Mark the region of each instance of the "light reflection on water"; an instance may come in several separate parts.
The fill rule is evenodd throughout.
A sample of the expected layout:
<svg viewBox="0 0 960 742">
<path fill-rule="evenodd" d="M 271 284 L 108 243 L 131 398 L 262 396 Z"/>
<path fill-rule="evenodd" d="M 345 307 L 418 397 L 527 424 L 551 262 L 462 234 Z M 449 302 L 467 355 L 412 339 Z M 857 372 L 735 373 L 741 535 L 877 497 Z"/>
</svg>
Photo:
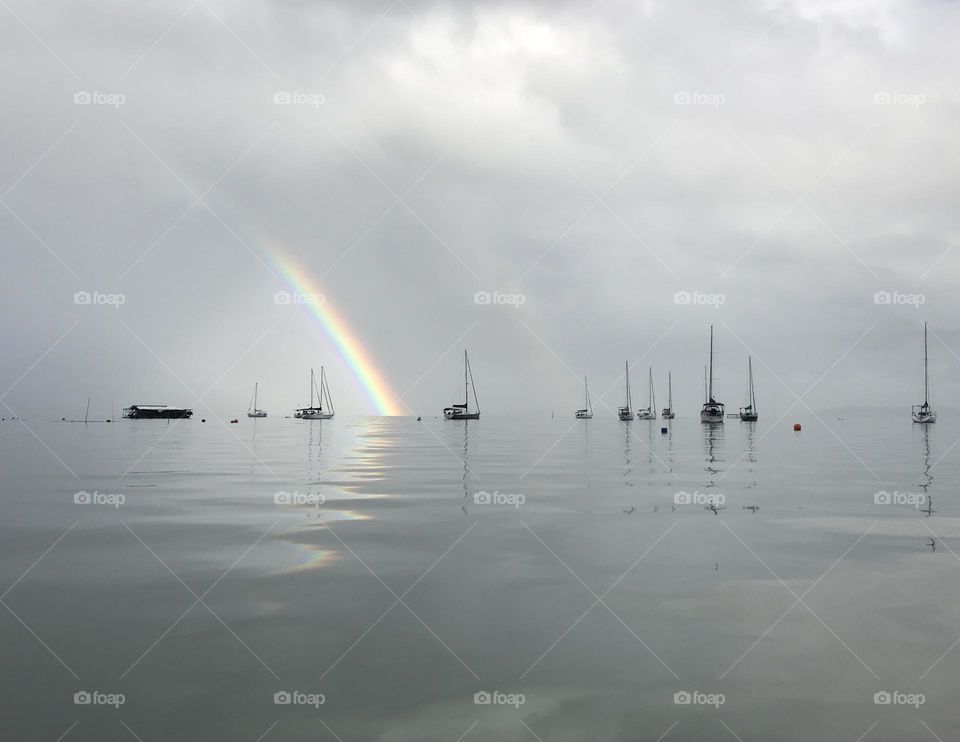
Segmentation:
<svg viewBox="0 0 960 742">
<path fill-rule="evenodd" d="M 622 422 L 599 416 L 591 421 L 496 419 L 459 421 L 345 417 L 321 422 L 267 419 L 232 427 L 152 424 L 81 426 L 30 423 L 40 437 L 79 475 L 76 481 L 21 426 L 0 425 L 5 474 L 0 551 L 5 600 L 2 738 L 55 740 L 76 720 L 67 740 L 125 738 L 121 719 L 143 739 L 256 739 L 277 721 L 267 740 L 320 738 L 415 740 L 457 740 L 476 722 L 466 739 L 602 739 L 674 739 L 733 738 L 720 719 L 741 739 L 857 739 L 876 721 L 868 740 L 929 739 L 920 718 L 944 738 L 959 724 L 956 640 L 960 614 L 952 586 L 960 582 L 960 515 L 954 494 L 960 478 L 951 447 L 960 432 L 947 418 L 928 428 L 897 419 L 826 420 L 844 444 L 811 417 L 801 433 L 735 421 L 706 426 L 693 419 Z M 89 687 L 124 692 L 129 700 L 118 714 L 72 704 L 73 692 Z M 282 689 L 323 692 L 327 700 L 320 710 L 273 705 L 273 694 Z M 927 694 L 920 710 L 875 706 L 872 694 L 881 689 Z M 124 493 L 127 501 L 119 508 L 74 505 L 79 490 Z M 721 709 L 674 705 L 674 692 L 724 693 Z M 474 705 L 474 692 L 523 692 L 520 708 Z M 676 502 L 677 492 L 723 495 L 727 506 L 715 512 Z M 923 507 L 874 504 L 878 491 L 923 494 Z M 323 504 L 275 504 L 278 491 L 324 500 Z M 498 493 L 503 503 L 483 501 L 482 493 Z"/>
</svg>

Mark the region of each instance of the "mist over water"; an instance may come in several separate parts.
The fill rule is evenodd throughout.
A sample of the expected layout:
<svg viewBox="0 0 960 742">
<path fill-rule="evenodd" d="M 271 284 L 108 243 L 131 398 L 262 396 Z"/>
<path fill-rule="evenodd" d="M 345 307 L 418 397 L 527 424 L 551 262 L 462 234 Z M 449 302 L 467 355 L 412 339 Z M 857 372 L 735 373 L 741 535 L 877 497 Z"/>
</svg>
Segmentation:
<svg viewBox="0 0 960 742">
<path fill-rule="evenodd" d="M 349 417 L 314 423 L 275 418 L 228 425 L 132 421 L 87 426 L 27 421 L 60 458 L 60 463 L 19 422 L 0 425 L 4 473 L 0 557 L 4 590 L 3 738 L 95 740 L 135 734 L 145 739 L 331 739 L 436 740 L 477 739 L 612 740 L 721 738 L 804 740 L 815 738 L 857 739 L 874 723 L 869 740 L 925 739 L 927 726 L 945 738 L 958 722 L 955 644 L 960 617 L 950 586 L 960 579 L 957 459 L 949 453 L 960 431 L 949 419 L 925 428 L 894 417 L 832 419 L 842 444 L 812 417 L 794 434 L 788 422 L 704 426 L 682 413 L 675 421 L 620 423 L 604 413 L 589 421 L 485 417 L 471 422 Z M 74 703 L 77 693 L 100 693 L 100 703 Z"/>
</svg>

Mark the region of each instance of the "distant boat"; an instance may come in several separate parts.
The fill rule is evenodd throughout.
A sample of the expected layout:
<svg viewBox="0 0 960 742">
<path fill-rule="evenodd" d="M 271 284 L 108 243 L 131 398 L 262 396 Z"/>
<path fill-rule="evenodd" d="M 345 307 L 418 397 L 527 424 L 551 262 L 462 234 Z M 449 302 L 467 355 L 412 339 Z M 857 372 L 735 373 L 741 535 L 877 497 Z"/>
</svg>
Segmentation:
<svg viewBox="0 0 960 742">
<path fill-rule="evenodd" d="M 334 418 L 335 412 L 325 377 L 324 367 L 321 365 L 321 378 L 319 388 L 317 386 L 313 369 L 311 369 L 310 406 L 296 410 L 294 417 L 306 420 L 325 420 Z M 316 390 L 318 405 L 314 406 L 314 394 Z M 326 402 L 326 412 L 323 406 Z"/>
<path fill-rule="evenodd" d="M 748 356 L 748 401 L 747 405 L 739 410 L 739 417 L 741 421 L 754 422 L 758 420 L 758 412 L 756 407 L 752 369 L 752 358 Z"/>
<path fill-rule="evenodd" d="M 592 419 L 593 415 L 592 403 L 589 396 L 586 376 L 584 379 L 585 405 L 584 409 L 576 410 L 575 415 L 576 419 Z"/>
<path fill-rule="evenodd" d="M 621 421 L 630 421 L 634 419 L 634 415 L 632 409 L 632 404 L 629 375 L 629 363 L 625 363 L 626 395 L 626 405 L 618 408 L 618 416 Z"/>
<path fill-rule="evenodd" d="M 141 404 L 131 406 L 122 410 L 122 417 L 130 419 L 187 419 L 191 417 L 193 413 L 192 409 L 180 408 L 170 408 L 165 405 L 147 405 Z"/>
<path fill-rule="evenodd" d="M 714 357 L 713 344 L 714 328 L 711 324 L 710 332 L 709 368 L 708 381 L 706 392 L 706 397 L 700 413 L 701 421 L 705 423 L 723 423 L 724 415 L 724 405 L 714 399 L 713 386 L 714 379 L 713 366 Z"/>
<path fill-rule="evenodd" d="M 675 418 L 675 412 L 673 411 L 672 400 L 672 383 L 671 372 L 668 370 L 668 406 L 662 410 L 661 415 L 662 419 L 671 420 Z"/>
<path fill-rule="evenodd" d="M 653 387 L 652 366 L 649 370 L 648 391 L 648 407 L 637 411 L 637 419 L 644 420 L 655 420 L 657 416 L 654 391 Z"/>
<path fill-rule="evenodd" d="M 251 405 L 248 407 L 247 416 L 249 418 L 267 418 L 267 412 L 263 410 L 258 409 L 257 405 L 258 391 L 258 384 L 255 383 L 254 393 Z"/>
<path fill-rule="evenodd" d="M 912 408 L 912 416 L 913 422 L 927 424 L 936 422 L 937 417 L 936 413 L 932 408 L 929 402 L 929 383 L 928 360 L 927 325 L 926 321 L 924 324 L 924 402 L 920 405 L 914 405 Z"/>
<path fill-rule="evenodd" d="M 454 404 L 449 407 L 444 408 L 443 413 L 445 419 L 452 420 L 468 420 L 479 419 L 480 413 L 476 392 L 468 357 L 466 349 L 464 352 L 464 383 L 465 387 L 464 398 L 465 400 L 463 404 Z M 469 405 L 470 389 L 473 386 L 474 408 L 472 411 Z"/>
</svg>

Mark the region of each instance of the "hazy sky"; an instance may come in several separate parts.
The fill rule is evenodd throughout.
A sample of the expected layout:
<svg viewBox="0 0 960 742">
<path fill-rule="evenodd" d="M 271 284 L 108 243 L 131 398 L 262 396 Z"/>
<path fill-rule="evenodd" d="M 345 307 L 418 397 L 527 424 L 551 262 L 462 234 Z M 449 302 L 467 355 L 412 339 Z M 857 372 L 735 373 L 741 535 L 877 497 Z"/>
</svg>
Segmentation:
<svg viewBox="0 0 960 742">
<path fill-rule="evenodd" d="M 275 303 L 275 292 L 296 290 L 283 276 L 284 261 L 293 261 L 355 334 L 385 381 L 415 414 L 432 415 L 456 399 L 463 346 L 469 346 L 483 412 L 569 414 L 580 404 L 582 374 L 612 408 L 621 402 L 623 361 L 636 361 L 634 401 L 645 401 L 646 367 L 653 364 L 662 406 L 667 368 L 673 369 L 675 406 L 684 417 L 698 412 L 709 322 L 718 326 L 718 397 L 732 408 L 742 404 L 748 351 L 753 353 L 760 410 L 777 413 L 814 385 L 805 399 L 813 408 L 861 404 L 905 406 L 920 400 L 922 321 L 930 321 L 934 399 L 960 407 L 958 310 L 960 126 L 960 6 L 934 0 L 805 0 L 729 3 L 645 0 L 466 2 L 303 0 L 145 2 L 6 0 L 0 10 L 3 97 L 0 211 L 3 250 L 0 391 L 9 409 L 28 416 L 78 415 L 91 394 L 98 413 L 133 402 L 167 402 L 232 416 L 245 410 L 254 381 L 261 382 L 261 405 L 277 416 L 306 400 L 309 368 L 326 365 L 338 413 L 374 412 L 356 374 L 307 306 Z M 82 291 L 122 296 L 123 305 L 74 303 Z M 474 303 L 482 291 L 513 295 L 521 305 Z M 891 304 L 874 303 L 882 291 L 896 293 Z"/>
</svg>

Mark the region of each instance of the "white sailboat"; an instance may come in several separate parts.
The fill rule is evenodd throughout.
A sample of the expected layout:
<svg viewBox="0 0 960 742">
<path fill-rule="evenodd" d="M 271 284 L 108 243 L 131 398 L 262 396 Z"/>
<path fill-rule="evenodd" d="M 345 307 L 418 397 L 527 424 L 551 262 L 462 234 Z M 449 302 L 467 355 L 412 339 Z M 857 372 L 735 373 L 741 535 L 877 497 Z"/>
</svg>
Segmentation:
<svg viewBox="0 0 960 742">
<path fill-rule="evenodd" d="M 449 407 L 444 408 L 443 412 L 445 419 L 452 420 L 468 420 L 479 419 L 480 415 L 480 411 L 468 356 L 466 349 L 464 352 L 464 383 L 465 387 L 464 396 L 465 400 L 463 404 L 454 404 Z M 474 408 L 472 411 L 469 405 L 470 389 L 473 386 Z"/>
<path fill-rule="evenodd" d="M 748 356 L 748 398 L 747 405 L 739 409 L 739 417 L 741 421 L 754 422 L 758 420 L 758 413 L 756 405 L 752 369 L 752 358 Z"/>
<path fill-rule="evenodd" d="M 310 406 L 297 409 L 293 417 L 300 419 L 309 420 L 322 420 L 333 419 L 335 412 L 325 376 L 324 366 L 321 366 L 321 376 L 319 388 L 317 386 L 313 369 L 311 369 Z M 318 405 L 314 405 L 314 392 L 316 392 Z"/>
<path fill-rule="evenodd" d="M 714 378 L 713 367 L 714 357 L 713 344 L 714 328 L 711 324 L 710 331 L 709 368 L 708 381 L 706 391 L 706 397 L 700 413 L 701 421 L 705 423 L 718 423 L 722 424 L 724 419 L 724 405 L 714 399 L 714 393 L 713 386 Z"/>
<path fill-rule="evenodd" d="M 634 419 L 634 415 L 632 409 L 632 404 L 629 375 L 629 363 L 625 363 L 626 395 L 626 405 L 618 408 L 618 416 L 621 421 L 630 421 Z"/>
<path fill-rule="evenodd" d="M 576 419 L 593 419 L 593 414 L 592 403 L 589 395 L 586 376 L 584 379 L 585 403 L 584 408 L 576 411 L 575 414 Z"/>
<path fill-rule="evenodd" d="M 936 422 L 937 417 L 936 413 L 932 408 L 929 402 L 929 383 L 927 329 L 927 324 L 925 321 L 924 326 L 924 402 L 920 405 L 916 405 L 912 406 L 912 418 L 914 423 L 920 423 L 927 424 Z"/>
<path fill-rule="evenodd" d="M 668 369 L 668 406 L 662 410 L 661 415 L 662 419 L 671 420 L 675 418 L 675 414 L 672 403 L 672 382 L 671 373 Z"/>
<path fill-rule="evenodd" d="M 652 368 L 649 368 L 648 391 L 648 407 L 637 411 L 637 419 L 642 420 L 655 420 L 657 416 L 653 384 Z"/>
<path fill-rule="evenodd" d="M 257 404 L 258 396 L 258 384 L 255 383 L 254 395 L 251 403 L 248 407 L 247 416 L 249 418 L 267 418 L 267 412 L 258 408 Z"/>
</svg>

